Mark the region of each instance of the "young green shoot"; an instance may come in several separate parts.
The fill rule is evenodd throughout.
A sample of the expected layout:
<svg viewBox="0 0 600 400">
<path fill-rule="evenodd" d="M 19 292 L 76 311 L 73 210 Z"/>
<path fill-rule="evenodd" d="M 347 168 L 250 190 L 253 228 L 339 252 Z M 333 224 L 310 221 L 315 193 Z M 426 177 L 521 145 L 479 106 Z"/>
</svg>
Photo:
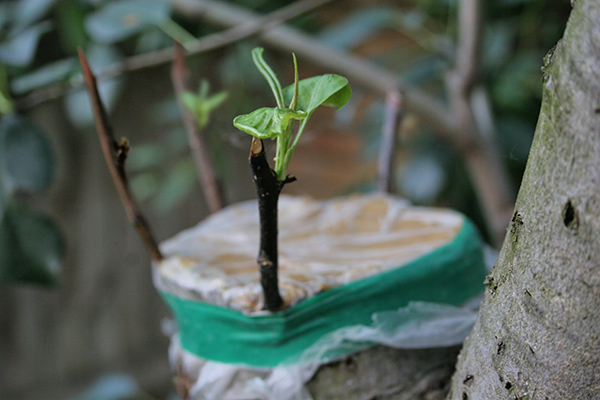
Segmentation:
<svg viewBox="0 0 600 400">
<path fill-rule="evenodd" d="M 339 108 L 346 104 L 350 97 L 351 91 L 346 78 L 336 75 L 325 75 L 299 80 L 297 61 L 293 54 L 294 74 L 294 83 L 283 89 L 276 75 L 264 60 L 262 48 L 255 48 L 252 52 L 253 61 L 258 69 L 268 82 L 275 98 L 276 107 L 262 107 L 248 114 L 237 116 L 233 122 L 235 127 L 253 136 L 249 160 L 253 173 L 253 178 L 257 193 L 260 223 L 260 246 L 257 261 L 260 272 L 260 280 L 263 291 L 265 308 L 271 312 L 279 311 L 284 305 L 278 286 L 278 241 L 277 212 L 279 195 L 284 185 L 295 180 L 287 176 L 287 169 L 292 155 L 311 115 L 318 106 L 323 105 Z M 273 139 L 277 141 L 273 169 L 269 164 L 265 154 L 263 139 Z"/>
<path fill-rule="evenodd" d="M 181 100 L 184 106 L 195 116 L 198 127 L 201 131 L 208 125 L 211 112 L 219 106 L 228 98 L 228 93 L 223 91 L 209 96 L 210 86 L 206 80 L 202 80 L 197 94 L 186 91 L 181 93 Z"/>
<path fill-rule="evenodd" d="M 330 74 L 299 80 L 297 63 L 295 55 L 293 55 L 294 68 L 294 83 L 283 89 L 276 75 L 264 60 L 262 48 L 255 48 L 252 52 L 253 60 L 257 68 L 266 79 L 274 95 L 277 107 L 272 108 L 266 107 L 257 109 L 249 114 L 241 115 L 234 119 L 234 126 L 239 129 L 259 139 L 276 139 L 277 141 L 274 170 L 279 181 L 284 182 L 287 176 L 287 170 L 293 153 L 312 113 L 321 105 L 334 107 L 338 109 L 347 103 L 351 95 L 351 90 L 346 78 L 338 75 Z M 294 121 L 301 121 L 294 136 Z"/>
</svg>

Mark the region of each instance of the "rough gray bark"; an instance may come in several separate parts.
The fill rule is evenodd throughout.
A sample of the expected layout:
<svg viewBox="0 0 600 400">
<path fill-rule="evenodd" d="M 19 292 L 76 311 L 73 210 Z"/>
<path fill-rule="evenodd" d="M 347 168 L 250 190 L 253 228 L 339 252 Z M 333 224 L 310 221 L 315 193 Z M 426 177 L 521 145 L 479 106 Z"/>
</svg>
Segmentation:
<svg viewBox="0 0 600 400">
<path fill-rule="evenodd" d="M 453 400 L 518 399 L 600 399 L 600 94 L 600 3 L 595 0 L 577 0 L 563 38 L 544 60 L 543 74 L 544 90 L 542 109 L 512 221 L 508 229 L 498 261 L 486 281 L 487 290 L 477 322 L 461 353 L 448 398 Z"/>
<path fill-rule="evenodd" d="M 321 366 L 313 378 L 306 385 L 315 400 L 443 400 L 448 390 L 448 384 L 453 372 L 456 359 L 460 346 L 424 349 L 396 349 L 379 345 L 349 356 L 344 360 Z"/>
</svg>

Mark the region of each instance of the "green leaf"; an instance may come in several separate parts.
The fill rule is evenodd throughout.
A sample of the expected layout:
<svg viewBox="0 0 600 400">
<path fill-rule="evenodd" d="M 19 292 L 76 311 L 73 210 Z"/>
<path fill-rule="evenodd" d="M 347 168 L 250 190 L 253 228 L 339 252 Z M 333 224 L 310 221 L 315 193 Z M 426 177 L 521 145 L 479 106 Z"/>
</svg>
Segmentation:
<svg viewBox="0 0 600 400">
<path fill-rule="evenodd" d="M 197 124 L 201 130 L 203 128 L 208 124 L 211 112 L 225 101 L 228 96 L 227 92 L 220 92 L 211 96 L 208 95 L 209 91 L 209 85 L 207 81 L 202 81 L 199 91 L 197 95 L 187 92 L 183 92 L 181 95 L 181 100 L 185 108 L 187 108 L 196 118 Z"/>
<path fill-rule="evenodd" d="M 265 49 L 261 48 L 254 48 L 252 51 L 252 55 L 253 61 L 257 68 L 265 78 L 270 86 L 276 100 L 277 106 L 280 108 L 285 108 L 285 104 L 283 100 L 283 96 L 281 84 L 275 74 L 265 61 L 262 55 Z"/>
<path fill-rule="evenodd" d="M 17 190 L 40 192 L 46 189 L 50 183 L 54 168 L 54 162 L 51 147 L 44 135 L 37 127 L 26 120 L 16 115 L 12 115 L 4 117 L 0 123 L 0 184 L 3 191 L 9 194 Z"/>
<path fill-rule="evenodd" d="M 228 96 L 227 92 L 222 91 L 211 96 L 207 97 L 202 105 L 206 112 L 209 112 L 216 108 L 220 105 L 226 100 Z"/>
<path fill-rule="evenodd" d="M 160 185 L 156 175 L 151 172 L 146 173 L 136 174 L 130 181 L 131 189 L 135 196 L 138 201 L 143 202 L 154 196 L 158 193 L 160 189 Z"/>
<path fill-rule="evenodd" d="M 0 115 L 9 114 L 14 111 L 14 106 L 11 94 L 9 88 L 9 79 L 8 75 L 7 66 L 0 63 Z"/>
<path fill-rule="evenodd" d="M 351 90 L 347 79 L 341 76 L 333 74 L 328 74 L 301 80 L 299 83 L 297 105 L 297 109 L 310 114 L 318 107 L 322 105 L 334 107 L 338 109 L 344 106 L 349 100 L 351 96 Z M 294 89 L 294 85 L 290 85 L 284 89 L 284 98 L 287 103 L 292 100 Z"/>
<path fill-rule="evenodd" d="M 53 7 L 57 0 L 21 0 L 15 3 L 17 4 L 14 15 L 14 20 L 15 28 L 26 27 L 38 20 L 48 13 L 49 10 Z"/>
<path fill-rule="evenodd" d="M 55 285 L 60 270 L 65 248 L 64 239 L 59 229 L 51 219 L 11 201 L 3 212 L 0 222 L 0 281 L 7 281 L 23 283 L 34 283 L 46 285 Z"/>
<path fill-rule="evenodd" d="M 64 51 L 68 54 L 77 54 L 77 47 L 87 48 L 89 40 L 85 27 L 85 6 L 80 0 L 61 0 L 60 5 L 56 8 L 57 30 L 60 43 Z"/>
<path fill-rule="evenodd" d="M 0 45 L 0 62 L 13 66 L 26 66 L 33 60 L 39 39 L 45 33 L 50 30 L 52 25 L 49 21 L 45 21 L 30 27 L 20 32 L 16 35 L 10 37 Z"/>
<path fill-rule="evenodd" d="M 192 157 L 187 157 L 179 160 L 168 173 L 165 179 L 161 182 L 162 186 L 153 199 L 153 205 L 159 212 L 163 212 L 171 210 L 181 203 L 194 187 L 194 184 L 197 180 L 196 171 Z"/>
<path fill-rule="evenodd" d="M 131 1 L 107 2 L 101 9 L 88 17 L 85 24 L 88 32 L 93 39 L 101 43 L 113 43 L 130 37 L 153 25 L 157 26 L 169 19 L 170 10 L 168 2 L 163 0 L 150 0 L 140 1 L 133 0 Z"/>
<path fill-rule="evenodd" d="M 233 123 L 235 127 L 251 135 L 260 139 L 275 138 L 282 134 L 288 126 L 290 120 L 301 120 L 307 117 L 307 113 L 300 111 L 294 111 L 289 109 L 275 108 L 261 108 L 249 114 L 241 115 L 235 118 Z"/>
<path fill-rule="evenodd" d="M 27 74 L 21 75 L 12 80 L 11 85 L 12 92 L 19 95 L 50 84 L 65 80 L 72 75 L 75 71 L 79 71 L 79 67 L 75 58 L 66 58 L 50 63 L 44 65 Z"/>
<path fill-rule="evenodd" d="M 127 160 L 127 169 L 132 172 L 139 172 L 154 168 L 158 169 L 166 163 L 172 155 L 174 153 L 170 146 L 163 143 L 151 142 L 153 143 L 141 143 L 134 146 L 128 155 Z"/>
<path fill-rule="evenodd" d="M 16 4 L 16 2 L 0 2 L 0 32 L 4 32 L 8 31 L 9 26 L 13 16 Z"/>
<path fill-rule="evenodd" d="M 196 95 L 190 92 L 185 92 L 181 93 L 181 100 L 185 108 L 194 113 L 195 113 L 198 106 L 198 99 Z"/>
<path fill-rule="evenodd" d="M 394 9 L 387 7 L 380 7 L 374 6 L 367 8 L 363 8 L 350 14 L 328 28 L 324 29 L 319 35 L 319 39 L 329 47 L 339 49 L 348 50 L 353 48 L 364 42 L 375 35 L 382 30 L 389 27 L 395 14 Z"/>
</svg>

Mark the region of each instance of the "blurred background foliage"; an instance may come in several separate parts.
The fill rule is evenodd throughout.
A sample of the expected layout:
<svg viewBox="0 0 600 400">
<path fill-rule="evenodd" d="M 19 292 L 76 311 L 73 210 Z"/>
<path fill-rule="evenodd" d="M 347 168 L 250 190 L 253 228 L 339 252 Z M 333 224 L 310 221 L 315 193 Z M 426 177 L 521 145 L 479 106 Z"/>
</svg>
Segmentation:
<svg viewBox="0 0 600 400">
<path fill-rule="evenodd" d="M 0 252 L 0 281 L 55 284 L 65 257 L 65 243 L 60 221 L 44 203 L 44 197 L 56 176 L 57 152 L 45 135 L 46 120 L 33 118 L 35 108 L 46 100 L 59 101 L 74 134 L 93 134 L 93 123 L 76 56 L 78 46 L 83 49 L 96 73 L 138 54 L 152 53 L 172 46 L 174 40 L 187 44 L 190 40 L 220 31 L 224 28 L 174 12 L 168 0 L 23 0 L 0 2 Z M 353 53 L 399 75 L 404 81 L 446 100 L 445 76 L 454 63 L 457 31 L 457 0 L 336 1 L 288 23 L 318 39 L 325 46 Z M 495 140 L 515 191 L 520 183 L 537 119 L 542 93 L 540 69 L 543 57 L 562 35 L 570 8 L 569 2 L 556 0 L 490 0 L 484 2 L 483 52 L 479 76 L 492 105 Z M 153 125 L 162 134 L 145 136 L 143 132 L 132 132 L 133 121 L 124 131 L 115 124 L 117 136 L 124 134 L 134 137 L 128 165 L 132 188 L 145 207 L 158 214 L 176 212 L 199 189 L 178 105 L 170 87 L 168 64 L 140 71 L 128 72 L 100 82 L 100 92 L 112 115 L 126 107 L 129 120 Z M 384 102 L 368 88 L 356 84 L 351 102 L 333 117 L 331 112 L 318 113 L 289 170 L 299 181 L 286 188 L 286 192 L 323 198 L 374 188 Z M 247 188 L 239 189 L 240 162 L 232 159 L 248 152 L 249 138 L 232 127 L 232 117 L 272 103 L 270 90 L 252 64 L 249 50 L 259 43 L 257 39 L 246 39 L 220 49 L 189 57 L 188 62 L 195 83 L 210 81 L 211 94 L 227 92 L 227 99 L 211 108 L 205 131 L 230 203 L 253 196 L 250 179 Z M 403 121 L 395 181 L 398 193 L 418 204 L 451 207 L 462 211 L 481 225 L 483 220 L 461 156 L 449 145 L 409 114 Z M 163 75 L 164 80 L 144 80 L 161 94 L 141 103 L 144 107 L 121 102 L 137 74 Z M 285 85 L 292 80 L 291 55 L 267 48 L 267 57 Z M 235 4 L 264 14 L 293 2 L 289 0 L 231 0 Z M 327 71 L 298 59 L 302 77 Z M 207 97 L 207 86 L 198 93 Z"/>
</svg>

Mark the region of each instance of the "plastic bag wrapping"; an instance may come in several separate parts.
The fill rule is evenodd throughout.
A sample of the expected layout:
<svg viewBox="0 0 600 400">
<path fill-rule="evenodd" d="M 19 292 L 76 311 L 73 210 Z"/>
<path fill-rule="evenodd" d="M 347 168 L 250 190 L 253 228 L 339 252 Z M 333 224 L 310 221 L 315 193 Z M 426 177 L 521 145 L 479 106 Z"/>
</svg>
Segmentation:
<svg viewBox="0 0 600 400">
<path fill-rule="evenodd" d="M 304 351 L 298 360 L 272 368 L 260 368 L 209 361 L 185 351 L 181 346 L 177 333 L 172 336 L 170 351 L 170 361 L 173 366 L 178 366 L 194 383 L 189 392 L 190 399 L 223 400 L 313 400 L 305 386 L 320 366 L 336 360 L 336 354 L 346 354 L 362 350 L 372 345 L 379 344 L 395 348 L 428 348 L 450 346 L 462 343 L 470 331 L 475 321 L 482 296 L 477 296 L 459 307 L 442 304 L 422 302 L 413 302 L 395 311 L 378 312 L 372 315 L 372 325 L 358 325 L 341 328 L 325 336 Z"/>
<path fill-rule="evenodd" d="M 406 200 L 383 194 L 369 194 L 344 197 L 322 201 L 283 195 L 279 202 L 279 285 L 286 307 L 290 307 L 323 291 L 390 270 L 408 263 L 452 241 L 463 225 L 465 217 L 452 210 L 412 207 Z M 153 268 L 156 288 L 184 298 L 201 301 L 239 311 L 247 315 L 263 315 L 262 292 L 255 262 L 259 240 L 259 224 L 256 200 L 232 205 L 210 216 L 199 224 L 162 243 L 161 248 L 167 258 Z"/>
<path fill-rule="evenodd" d="M 258 219 L 255 202 L 238 203 L 214 214 L 198 225 L 160 245 L 167 258 L 153 267 L 155 284 L 177 319 L 178 333 L 172 335 L 170 354 L 172 366 L 192 382 L 189 399 L 228 400 L 268 399 L 273 400 L 303 400 L 312 398 L 304 386 L 321 365 L 376 344 L 399 348 L 421 348 L 445 346 L 462 343 L 475 320 L 476 311 L 467 300 L 480 293 L 485 273 L 480 239 L 472 223 L 455 211 L 412 207 L 406 201 L 382 194 L 373 194 L 320 201 L 284 196 L 280 200 L 280 288 L 288 309 L 272 315 L 262 311 L 262 298 L 255 260 L 258 243 Z"/>
</svg>

